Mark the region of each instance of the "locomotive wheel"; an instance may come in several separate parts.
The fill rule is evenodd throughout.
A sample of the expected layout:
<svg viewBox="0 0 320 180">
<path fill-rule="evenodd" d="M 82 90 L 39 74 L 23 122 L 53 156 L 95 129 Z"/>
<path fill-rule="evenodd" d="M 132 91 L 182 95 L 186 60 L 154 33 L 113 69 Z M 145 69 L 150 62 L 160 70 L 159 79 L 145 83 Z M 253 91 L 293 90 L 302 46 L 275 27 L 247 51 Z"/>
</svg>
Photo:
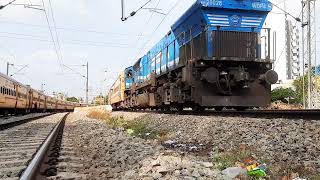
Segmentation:
<svg viewBox="0 0 320 180">
<path fill-rule="evenodd" d="M 178 112 L 182 112 L 184 108 L 182 107 L 184 106 L 177 106 L 177 110 Z"/>
<path fill-rule="evenodd" d="M 201 112 L 205 111 L 205 107 L 203 107 L 199 105 L 195 105 L 192 109 L 194 110 L 192 111 Z"/>
<path fill-rule="evenodd" d="M 214 109 L 217 111 L 222 111 L 224 107 L 215 107 Z"/>
<path fill-rule="evenodd" d="M 235 109 L 238 111 L 244 111 L 248 109 L 247 107 L 236 107 Z"/>
<path fill-rule="evenodd" d="M 4 114 L 3 112 L 4 117 L 7 117 L 9 115 L 9 111 L 8 110 L 4 110 Z"/>
</svg>

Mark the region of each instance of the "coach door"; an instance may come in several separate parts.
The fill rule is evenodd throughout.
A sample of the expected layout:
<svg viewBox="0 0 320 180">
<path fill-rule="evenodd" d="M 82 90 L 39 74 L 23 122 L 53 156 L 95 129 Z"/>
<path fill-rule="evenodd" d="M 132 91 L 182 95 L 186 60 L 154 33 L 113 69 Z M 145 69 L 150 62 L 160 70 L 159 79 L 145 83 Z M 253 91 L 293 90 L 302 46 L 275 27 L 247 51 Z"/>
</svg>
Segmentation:
<svg viewBox="0 0 320 180">
<path fill-rule="evenodd" d="M 32 108 L 32 105 L 33 101 L 32 103 L 33 98 L 33 94 L 31 89 L 28 89 L 27 95 L 28 93 L 27 102 L 27 110 L 29 113 Z"/>
<path fill-rule="evenodd" d="M 5 103 L 4 91 L 5 91 L 4 87 L 0 84 L 0 103 Z"/>
</svg>

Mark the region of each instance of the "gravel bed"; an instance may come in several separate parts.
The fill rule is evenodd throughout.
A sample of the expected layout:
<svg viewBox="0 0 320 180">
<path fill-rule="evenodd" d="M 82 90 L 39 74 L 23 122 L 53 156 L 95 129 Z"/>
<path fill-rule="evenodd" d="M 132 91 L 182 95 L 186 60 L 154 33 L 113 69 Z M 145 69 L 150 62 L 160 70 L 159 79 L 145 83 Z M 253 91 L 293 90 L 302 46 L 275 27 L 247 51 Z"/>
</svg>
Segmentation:
<svg viewBox="0 0 320 180">
<path fill-rule="evenodd" d="M 46 117 L 23 124 L 15 127 L 0 131 L 0 179 L 7 178 L 18 178 L 23 170 L 25 169 L 32 157 L 45 139 L 55 126 L 59 120 L 63 117 L 64 114 L 57 114 L 50 116 Z"/>
<path fill-rule="evenodd" d="M 311 121 L 283 119 L 271 119 L 257 118 L 206 116 L 180 115 L 157 114 L 122 112 L 113 112 L 111 116 L 121 116 L 129 120 L 133 120 L 129 117 L 139 117 L 135 120 L 146 122 L 150 128 L 168 132 L 168 138 L 164 146 L 183 147 L 190 151 L 190 146 L 201 150 L 201 147 L 210 148 L 211 152 L 205 155 L 212 160 L 210 156 L 214 152 L 223 152 L 240 149 L 243 146 L 250 148 L 258 157 L 256 158 L 270 163 L 267 165 L 280 169 L 283 167 L 293 168 L 300 167 L 313 173 L 320 173 L 320 121 L 315 120 Z"/>
<path fill-rule="evenodd" d="M 111 129 L 105 122 L 88 118 L 79 112 L 69 115 L 67 122 L 68 130 L 70 135 L 69 138 L 78 159 L 80 159 L 83 166 L 78 168 L 78 171 L 82 173 L 86 177 L 91 177 L 87 179 L 148 179 L 221 179 L 220 172 L 213 170 L 213 163 L 207 161 L 192 155 L 171 150 L 166 149 L 153 140 L 146 140 L 130 136 L 121 129 Z M 134 117 L 130 115 L 128 117 Z"/>
</svg>

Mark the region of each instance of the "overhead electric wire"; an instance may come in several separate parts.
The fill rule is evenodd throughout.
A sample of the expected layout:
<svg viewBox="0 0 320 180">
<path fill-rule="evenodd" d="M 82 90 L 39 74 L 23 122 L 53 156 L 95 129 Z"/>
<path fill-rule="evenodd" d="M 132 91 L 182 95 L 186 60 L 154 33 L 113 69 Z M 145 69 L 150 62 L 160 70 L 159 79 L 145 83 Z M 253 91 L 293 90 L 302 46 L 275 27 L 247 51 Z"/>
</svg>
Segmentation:
<svg viewBox="0 0 320 180">
<path fill-rule="evenodd" d="M 282 49 L 280 54 L 278 58 L 277 59 L 277 60 L 274 64 L 273 70 L 274 69 L 275 69 L 279 62 L 279 60 L 282 56 L 286 48 L 286 47 L 285 45 Z M 300 12 L 298 17 L 300 17 L 302 15 L 302 11 Z M 295 26 L 297 26 L 297 23 L 300 21 L 296 21 L 294 25 Z"/>
<path fill-rule="evenodd" d="M 136 10 L 131 12 L 129 16 L 127 17 L 122 17 L 122 20 L 125 21 L 129 18 L 135 15 L 138 11 L 142 10 L 145 6 L 149 4 L 152 0 L 149 0 L 139 8 Z"/>
<path fill-rule="evenodd" d="M 16 56 L 13 54 L 15 53 L 13 53 L 6 47 L 0 44 L 0 48 L 5 50 L 11 57 L 13 57 L 14 60 L 16 60 Z"/>
<path fill-rule="evenodd" d="M 94 44 L 86 43 L 84 40 L 82 44 L 82 41 L 79 41 L 79 42 L 71 40 L 72 41 L 64 41 L 64 44 L 72 45 L 83 46 L 87 46 L 85 47 L 91 46 L 96 47 L 113 48 L 134 48 L 134 46 L 122 46 L 115 44 L 116 45 L 105 44 L 105 45 L 101 43 L 102 44 Z M 4 36 L 0 35 L 0 37 L 13 39 L 26 40 L 36 41 L 50 43 L 48 44 L 53 44 L 52 40 L 41 39 L 31 38 L 27 37 L 29 38 L 20 37 Z"/>
<path fill-rule="evenodd" d="M 52 41 L 54 45 L 54 49 L 58 59 L 58 64 L 59 62 L 60 67 L 62 67 L 62 63 L 63 65 L 61 58 L 60 60 L 60 56 L 55 42 L 52 30 L 50 24 L 47 12 L 46 11 L 44 0 L 41 0 L 43 5 L 45 15 L 48 26 L 52 40 Z"/>
<path fill-rule="evenodd" d="M 126 46 L 130 45 L 126 43 L 127 44 L 117 43 L 107 42 L 91 41 L 86 41 L 74 39 L 70 39 L 69 41 L 67 38 L 67 41 L 72 42 L 88 43 L 98 44 L 113 45 Z M 36 36 L 27 34 L 16 33 L 12 32 L 1 32 L 0 30 L 0 34 L 6 34 L 13 35 L 22 36 L 36 38 L 40 39 L 45 37 L 40 36 Z"/>
<path fill-rule="evenodd" d="M 0 9 L 2 9 L 11 4 L 15 2 L 17 0 L 13 0 L 8 3 L 4 5 L 0 5 Z"/>
<path fill-rule="evenodd" d="M 283 12 L 287 15 L 288 15 L 295 19 L 296 21 L 301 22 L 301 19 L 298 17 L 293 16 L 293 15 L 280 7 L 276 4 L 271 2 L 271 4 Z M 284 0 L 283 2 L 285 2 Z"/>
<path fill-rule="evenodd" d="M 151 34 L 149 39 L 145 42 L 143 46 L 139 51 L 135 58 L 136 60 L 140 55 L 140 54 L 151 40 L 153 36 L 157 31 L 164 21 L 173 10 L 179 3 L 182 0 L 177 0 L 177 1 L 164 17 L 162 19 L 160 22 L 154 30 L 152 34 Z"/>
<path fill-rule="evenodd" d="M 24 69 L 28 67 L 28 65 L 24 65 L 24 66 L 14 73 L 10 75 L 11 77 L 17 74 L 23 70 Z"/>
<path fill-rule="evenodd" d="M 149 24 L 155 12 L 152 12 L 145 24 L 144 26 L 146 26 Z M 134 44 L 138 44 L 141 39 L 142 36 L 139 36 L 137 40 Z M 156 9 L 159 5 L 161 0 L 158 0 L 158 2 L 155 7 Z M 143 28 L 142 31 L 138 34 L 141 35 L 142 35 L 144 28 L 143 26 Z M 127 60 L 130 56 L 129 54 L 128 57 L 126 58 Z"/>
<path fill-rule="evenodd" d="M 81 77 L 86 78 L 86 76 L 85 76 L 80 73 L 76 71 L 72 68 L 64 64 L 63 65 L 64 67 L 70 70 L 76 74 L 80 75 Z"/>
<path fill-rule="evenodd" d="M 48 0 L 51 14 L 52 18 L 53 26 L 55 31 L 57 44 L 58 46 L 61 58 L 62 62 L 63 61 L 63 57 L 60 43 L 59 36 L 57 32 L 55 20 L 53 12 L 52 3 L 51 5 L 51 0 Z"/>
<path fill-rule="evenodd" d="M 103 34 L 108 36 L 112 35 L 113 36 L 126 36 L 130 37 L 135 36 L 144 36 L 142 35 L 134 35 L 122 33 L 112 32 L 105 32 L 101 31 L 89 30 L 80 29 L 73 27 L 55 27 L 59 30 L 70 31 L 75 32 L 92 33 L 99 34 Z M 34 24 L 31 24 L 20 22 L 6 21 L 0 20 L 0 23 L 13 24 L 21 25 L 26 26 L 36 27 L 39 28 L 47 28 L 47 26 L 38 25 Z"/>
</svg>

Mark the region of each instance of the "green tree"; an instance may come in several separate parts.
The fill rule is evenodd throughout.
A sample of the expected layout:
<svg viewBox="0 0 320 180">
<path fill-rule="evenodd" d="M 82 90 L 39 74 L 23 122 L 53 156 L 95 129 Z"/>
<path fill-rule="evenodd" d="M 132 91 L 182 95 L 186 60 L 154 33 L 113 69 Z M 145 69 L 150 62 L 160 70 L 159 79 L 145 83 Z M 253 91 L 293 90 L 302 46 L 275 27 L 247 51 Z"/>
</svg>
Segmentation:
<svg viewBox="0 0 320 180">
<path fill-rule="evenodd" d="M 279 87 L 281 88 L 277 88 L 273 90 L 271 94 L 271 98 L 272 102 L 280 101 L 286 103 L 290 102 L 291 103 L 297 103 L 297 96 L 295 91 L 291 88 L 285 88 Z"/>
<path fill-rule="evenodd" d="M 75 102 L 79 103 L 79 100 L 75 97 L 69 97 L 68 96 L 67 101 L 71 102 Z"/>
<path fill-rule="evenodd" d="M 308 77 L 306 76 L 304 76 L 304 82 L 305 80 L 304 87 L 303 86 L 303 76 L 301 76 L 299 77 L 295 80 L 294 80 L 293 84 L 295 88 L 297 101 L 301 104 L 303 104 L 303 87 L 305 91 L 306 94 L 308 90 Z"/>
</svg>

